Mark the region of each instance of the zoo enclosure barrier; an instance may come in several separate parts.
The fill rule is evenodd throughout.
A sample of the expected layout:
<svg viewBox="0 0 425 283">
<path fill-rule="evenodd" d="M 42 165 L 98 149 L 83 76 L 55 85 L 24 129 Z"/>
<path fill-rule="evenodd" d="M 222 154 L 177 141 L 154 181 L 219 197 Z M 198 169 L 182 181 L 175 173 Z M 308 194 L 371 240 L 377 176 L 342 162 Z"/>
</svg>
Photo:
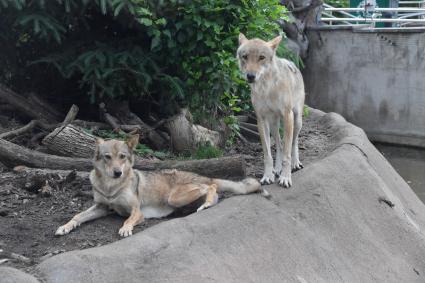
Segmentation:
<svg viewBox="0 0 425 283">
<path fill-rule="evenodd" d="M 323 4 L 320 22 L 326 25 L 342 25 L 355 26 L 361 28 L 373 28 L 377 27 L 377 24 L 384 28 L 425 28 L 425 0 L 417 1 L 399 1 L 395 3 L 400 7 L 379 8 L 374 0 L 366 0 L 359 3 L 358 7 L 344 8 L 333 7 L 328 4 Z M 409 5 L 413 7 L 405 7 Z"/>
</svg>

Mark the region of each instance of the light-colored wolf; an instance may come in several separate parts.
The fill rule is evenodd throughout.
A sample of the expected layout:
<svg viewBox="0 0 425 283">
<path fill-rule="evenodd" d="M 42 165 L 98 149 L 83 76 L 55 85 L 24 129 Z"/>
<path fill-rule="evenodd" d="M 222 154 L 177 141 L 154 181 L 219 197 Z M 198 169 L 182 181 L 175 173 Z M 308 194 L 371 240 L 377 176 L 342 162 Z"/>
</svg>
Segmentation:
<svg viewBox="0 0 425 283">
<path fill-rule="evenodd" d="M 298 136 L 302 126 L 302 118 L 305 95 L 303 79 L 300 71 L 292 62 L 276 56 L 276 50 L 282 39 L 281 35 L 267 42 L 257 38 L 248 40 L 242 32 L 239 36 L 239 47 L 237 51 L 237 57 L 241 71 L 250 85 L 251 91 L 251 98 L 258 122 L 258 130 L 260 135 L 264 156 L 264 173 L 260 183 L 265 184 L 274 183 L 275 173 L 279 178 L 278 182 L 281 186 L 288 187 L 292 186 L 291 171 L 301 169 L 302 165 L 299 159 L 298 144 Z M 275 165 L 273 170 L 273 160 L 271 152 L 270 133 L 274 136 L 276 147 L 276 156 Z M 281 119 L 284 124 L 284 132 L 283 147 L 279 131 Z"/>
<path fill-rule="evenodd" d="M 94 161 L 94 170 L 91 171 L 90 176 L 94 197 L 94 205 L 88 209 L 76 215 L 67 223 L 57 229 L 56 235 L 65 235 L 82 223 L 102 217 L 114 211 L 123 216 L 128 216 L 118 233 L 124 237 L 132 235 L 133 227 L 141 222 L 146 218 L 160 218 L 168 215 L 178 208 L 188 205 L 202 198 L 204 202 L 196 211 L 200 211 L 216 204 L 218 200 L 217 192 L 228 191 L 238 194 L 247 194 L 261 191 L 266 198 L 269 194 L 261 187 L 259 182 L 252 178 L 247 178 L 239 182 L 235 182 L 227 180 L 207 178 L 193 173 L 175 170 L 165 170 L 157 172 L 143 172 L 132 168 L 134 163 L 134 150 L 138 144 L 139 136 L 135 135 L 127 141 L 97 139 Z"/>
</svg>

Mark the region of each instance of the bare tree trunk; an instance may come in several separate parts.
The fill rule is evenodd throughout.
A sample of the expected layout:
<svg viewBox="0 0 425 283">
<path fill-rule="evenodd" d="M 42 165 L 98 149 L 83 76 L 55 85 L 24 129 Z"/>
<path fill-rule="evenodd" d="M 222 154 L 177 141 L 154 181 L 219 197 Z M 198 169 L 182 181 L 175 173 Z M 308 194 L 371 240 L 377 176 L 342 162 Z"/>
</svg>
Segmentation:
<svg viewBox="0 0 425 283">
<path fill-rule="evenodd" d="M 323 4 L 323 0 L 286 0 L 281 2 L 281 4 L 286 6 L 291 13 L 290 17 L 290 21 L 282 21 L 281 24 L 282 27 L 287 36 L 286 46 L 296 54 L 300 56 L 302 59 L 306 59 L 309 42 L 305 32 L 305 27 L 316 25 L 320 14 L 321 5 Z"/>
</svg>

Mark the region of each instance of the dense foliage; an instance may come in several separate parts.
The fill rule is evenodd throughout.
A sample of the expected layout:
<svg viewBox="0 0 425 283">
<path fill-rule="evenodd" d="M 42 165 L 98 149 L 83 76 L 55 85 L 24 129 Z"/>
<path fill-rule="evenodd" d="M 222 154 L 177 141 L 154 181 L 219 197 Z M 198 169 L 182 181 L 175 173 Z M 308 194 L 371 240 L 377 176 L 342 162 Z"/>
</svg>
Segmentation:
<svg viewBox="0 0 425 283">
<path fill-rule="evenodd" d="M 0 0 L 0 66 L 0 82 L 7 84 L 22 92 L 33 91 L 64 96 L 71 100 L 76 97 L 85 98 L 92 102 L 108 98 L 116 99 L 142 97 L 164 114 L 171 114 L 179 106 L 188 104 L 197 119 L 206 113 L 213 118 L 217 114 L 229 115 L 249 105 L 248 87 L 241 79 L 234 56 L 237 48 L 237 35 L 242 31 L 249 37 L 271 38 L 280 32 L 277 20 L 285 17 L 285 8 L 275 0 L 220 0 L 214 1 L 190 0 L 50 0 Z M 283 45 L 278 52 L 285 52 Z"/>
</svg>

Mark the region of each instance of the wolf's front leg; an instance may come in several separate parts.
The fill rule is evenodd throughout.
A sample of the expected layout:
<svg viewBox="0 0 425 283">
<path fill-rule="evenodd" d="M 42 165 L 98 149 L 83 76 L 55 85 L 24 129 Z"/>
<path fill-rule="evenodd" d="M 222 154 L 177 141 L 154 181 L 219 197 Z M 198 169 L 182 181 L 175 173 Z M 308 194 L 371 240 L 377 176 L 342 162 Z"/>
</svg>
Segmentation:
<svg viewBox="0 0 425 283">
<path fill-rule="evenodd" d="M 119 231 L 119 235 L 123 237 L 127 237 L 132 235 L 133 228 L 138 224 L 144 221 L 144 217 L 140 209 L 141 208 L 137 206 L 133 207 L 131 213 L 129 217 L 124 223 L 122 227 L 121 227 Z"/>
<path fill-rule="evenodd" d="M 270 126 L 267 120 L 258 116 L 257 121 L 258 130 L 260 135 L 261 142 L 264 156 L 264 173 L 262 178 L 260 181 L 261 184 L 270 184 L 274 183 L 275 177 L 273 173 L 273 161 L 271 152 L 270 135 Z"/>
<path fill-rule="evenodd" d="M 278 181 L 279 185 L 285 187 L 289 187 L 292 185 L 291 174 L 291 155 L 293 136 L 294 116 L 292 110 L 288 109 L 285 109 L 283 114 L 284 130 L 283 158 L 283 165 L 282 172 L 280 176 Z"/>
<path fill-rule="evenodd" d="M 94 205 L 88 209 L 76 215 L 67 223 L 65 225 L 61 226 L 56 230 L 55 235 L 63 235 L 67 234 L 78 226 L 85 222 L 99 218 L 107 215 L 111 212 L 110 211 L 106 206 L 100 204 L 96 204 Z"/>
</svg>

